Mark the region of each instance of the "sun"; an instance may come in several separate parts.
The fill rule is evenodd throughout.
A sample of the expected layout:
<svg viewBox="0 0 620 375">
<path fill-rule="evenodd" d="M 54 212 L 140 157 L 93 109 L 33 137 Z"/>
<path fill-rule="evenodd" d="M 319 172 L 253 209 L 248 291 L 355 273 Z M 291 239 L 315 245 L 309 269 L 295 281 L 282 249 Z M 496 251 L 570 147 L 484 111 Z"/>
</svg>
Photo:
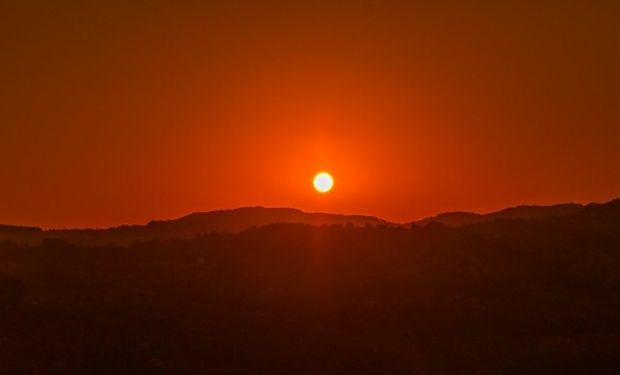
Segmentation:
<svg viewBox="0 0 620 375">
<path fill-rule="evenodd" d="M 321 193 L 326 193 L 330 191 L 333 187 L 334 183 L 333 177 L 329 173 L 325 172 L 321 172 L 316 174 L 313 181 L 313 185 L 316 190 Z"/>
</svg>

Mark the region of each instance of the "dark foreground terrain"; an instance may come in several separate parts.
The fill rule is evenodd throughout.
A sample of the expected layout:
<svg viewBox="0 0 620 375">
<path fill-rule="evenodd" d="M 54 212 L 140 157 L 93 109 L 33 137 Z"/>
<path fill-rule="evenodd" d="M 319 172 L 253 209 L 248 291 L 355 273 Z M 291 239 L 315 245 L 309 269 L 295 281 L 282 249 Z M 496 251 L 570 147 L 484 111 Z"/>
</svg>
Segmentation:
<svg viewBox="0 0 620 375">
<path fill-rule="evenodd" d="M 125 247 L 76 245 L 59 239 L 45 240 L 37 246 L 4 242 L 0 247 L 0 374 L 201 374 L 408 374 L 473 373 L 504 374 L 556 373 L 611 374 L 620 372 L 620 200 L 590 207 L 557 218 L 496 220 L 452 228 L 433 223 L 409 228 L 381 226 L 314 226 L 298 224 L 275 224 L 231 234 L 209 234 L 192 239 L 145 242 Z"/>
</svg>

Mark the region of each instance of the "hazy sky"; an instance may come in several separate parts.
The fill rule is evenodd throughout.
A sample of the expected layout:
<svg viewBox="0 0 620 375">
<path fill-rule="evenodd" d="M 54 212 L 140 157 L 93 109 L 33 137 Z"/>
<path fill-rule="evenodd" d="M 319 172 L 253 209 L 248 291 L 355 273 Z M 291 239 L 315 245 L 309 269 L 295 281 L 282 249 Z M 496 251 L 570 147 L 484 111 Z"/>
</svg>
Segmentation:
<svg viewBox="0 0 620 375">
<path fill-rule="evenodd" d="M 105 226 L 180 216 L 189 212 L 254 205 L 298 207 L 307 210 L 372 214 L 400 222 L 448 210 L 486 211 L 522 203 L 605 201 L 620 194 L 620 1 L 612 1 L 292 1 L 19 1 L 0 4 L 0 223 L 39 225 L 44 227 Z M 337 183 L 331 193 L 322 196 L 312 190 L 312 176 L 321 169 L 331 171 Z"/>
</svg>

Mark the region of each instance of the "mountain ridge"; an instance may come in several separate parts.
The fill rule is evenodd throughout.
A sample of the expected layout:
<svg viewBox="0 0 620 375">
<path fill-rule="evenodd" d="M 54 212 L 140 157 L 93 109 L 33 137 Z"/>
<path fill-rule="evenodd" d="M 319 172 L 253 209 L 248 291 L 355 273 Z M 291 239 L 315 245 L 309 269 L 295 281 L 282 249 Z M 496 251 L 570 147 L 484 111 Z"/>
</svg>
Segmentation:
<svg viewBox="0 0 620 375">
<path fill-rule="evenodd" d="M 202 212 L 196 212 L 175 219 L 163 220 L 152 220 L 143 225 L 123 225 L 114 227 L 98 229 L 53 229 L 45 230 L 35 227 L 23 227 L 7 225 L 0 225 L 0 241 L 4 240 L 35 245 L 46 239 L 58 239 L 82 245 L 102 245 L 111 244 L 126 245 L 138 242 L 154 240 L 187 239 L 210 233 L 236 233 L 254 227 L 278 223 L 299 223 L 311 225 L 341 225 L 350 224 L 355 226 L 376 225 L 393 225 L 389 222 L 373 216 L 307 212 L 294 208 L 270 208 L 258 206 Z"/>
<path fill-rule="evenodd" d="M 46 239 L 56 239 L 82 245 L 105 245 L 109 244 L 128 245 L 134 243 L 155 240 L 188 239 L 210 233 L 237 233 L 253 227 L 259 227 L 279 223 L 297 223 L 317 226 L 326 225 L 383 226 L 422 227 L 432 223 L 455 228 L 499 220 L 541 220 L 549 218 L 563 218 L 581 215 L 595 216 L 599 215 L 617 215 L 620 210 L 620 199 L 615 199 L 605 203 L 591 203 L 587 204 L 565 203 L 546 206 L 528 205 L 520 205 L 484 214 L 462 211 L 446 212 L 430 217 L 402 224 L 390 222 L 379 217 L 364 215 L 353 215 L 317 212 L 307 212 L 296 208 L 252 206 L 193 213 L 174 219 L 162 220 L 152 220 L 143 225 L 124 225 L 100 229 L 52 229 L 46 230 L 36 227 L 0 225 L 0 241 L 9 241 L 22 244 L 35 245 Z"/>
<path fill-rule="evenodd" d="M 585 205 L 574 203 L 562 203 L 551 205 L 520 205 L 484 214 L 463 211 L 447 212 L 408 223 L 411 225 L 418 225 L 422 226 L 434 223 L 438 223 L 450 227 L 459 227 L 465 225 L 471 225 L 496 220 L 538 220 L 553 217 L 562 217 L 569 216 L 585 209 L 594 203 Z"/>
</svg>

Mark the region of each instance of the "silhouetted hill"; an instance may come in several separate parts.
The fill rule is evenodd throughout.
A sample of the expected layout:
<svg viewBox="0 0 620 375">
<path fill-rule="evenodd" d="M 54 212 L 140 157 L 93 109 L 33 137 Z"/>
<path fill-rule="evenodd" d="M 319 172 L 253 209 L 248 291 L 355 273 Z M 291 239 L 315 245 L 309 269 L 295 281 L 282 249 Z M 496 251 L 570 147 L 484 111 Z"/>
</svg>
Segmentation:
<svg viewBox="0 0 620 375">
<path fill-rule="evenodd" d="M 127 225 L 105 229 L 75 229 L 43 230 L 33 227 L 22 227 L 6 225 L 0 225 L 0 241 L 6 240 L 26 244 L 36 245 L 44 239 L 61 239 L 72 243 L 86 245 L 100 245 L 113 244 L 124 245 L 151 240 L 190 239 L 198 235 L 214 232 L 239 232 L 252 227 L 259 227 L 274 223 L 296 223 L 314 225 L 350 224 L 355 226 L 376 225 L 399 226 L 376 217 L 359 215 L 348 215 L 321 213 L 312 213 L 290 208 L 245 207 L 236 209 L 196 213 L 172 220 L 154 220 L 145 225 Z M 482 223 L 497 220 L 538 220 L 554 217 L 569 217 L 575 215 L 609 215 L 614 213 L 620 199 L 603 204 L 593 203 L 585 206 L 577 204 L 561 204 L 550 206 L 530 206 L 524 205 L 486 214 L 479 214 L 467 212 L 449 212 L 403 225 L 405 228 L 413 225 L 424 226 L 434 222 L 450 227 L 457 227 Z"/>
<path fill-rule="evenodd" d="M 194 236 L 198 233 L 213 232 L 238 232 L 253 227 L 259 227 L 274 223 L 296 223 L 314 225 L 350 224 L 358 226 L 388 224 L 384 220 L 369 216 L 355 215 L 348 215 L 306 212 L 291 208 L 278 208 L 248 207 L 230 210 L 221 210 L 209 212 L 194 213 L 176 220 L 158 221 L 152 221 L 147 224 L 147 228 L 158 233 L 167 233 L 183 237 Z"/>
<path fill-rule="evenodd" d="M 603 204 L 596 203 L 592 203 L 585 206 L 584 209 L 579 211 L 576 216 L 581 217 L 599 218 L 606 219 L 616 219 L 620 218 L 620 198 Z"/>
<path fill-rule="evenodd" d="M 378 374 L 616 374 L 620 363 L 620 199 L 604 204 L 591 204 L 564 216 L 539 216 L 541 211 L 525 209 L 530 218 L 512 217 L 453 228 L 438 224 L 419 226 L 322 226 L 288 223 L 273 224 L 238 230 L 259 221 L 260 210 L 246 209 L 244 221 L 225 217 L 237 216 L 234 211 L 191 215 L 178 221 L 149 224 L 166 233 L 178 233 L 174 227 L 217 228 L 210 223 L 214 215 L 234 230 L 204 235 L 189 239 L 144 242 L 125 247 L 107 245 L 86 247 L 59 240 L 46 240 L 36 247 L 0 242 L 0 374 L 11 374 Z M 274 216 L 299 222 L 299 212 L 284 210 Z M 321 216 L 304 216 L 307 221 Z"/>
<path fill-rule="evenodd" d="M 433 222 L 442 224 L 449 227 L 457 227 L 465 225 L 469 225 L 496 220 L 534 220 L 543 219 L 551 217 L 563 217 L 572 215 L 584 210 L 587 206 L 572 203 L 568 204 L 561 204 L 549 206 L 542 206 L 524 205 L 506 209 L 496 212 L 484 214 L 480 214 L 468 212 L 454 212 L 444 213 L 417 221 L 411 223 L 417 225 L 426 225 Z"/>
<path fill-rule="evenodd" d="M 14 234 L 20 234 L 27 235 L 39 233 L 43 230 L 41 228 L 33 227 L 26 227 L 10 225 L 1 225 L 0 223 L 0 235 L 9 234 L 13 235 Z"/>
<path fill-rule="evenodd" d="M 42 239 L 62 239 L 72 243 L 87 245 L 98 245 L 113 244 L 126 245 L 136 242 L 153 240 L 182 239 L 189 239 L 202 234 L 214 232 L 228 232 L 235 233 L 253 227 L 263 226 L 274 223 L 296 223 L 314 225 L 350 224 L 356 226 L 389 224 L 388 222 L 375 217 L 359 215 L 349 215 L 305 212 L 297 209 L 287 208 L 247 207 L 229 210 L 221 210 L 209 212 L 194 213 L 178 219 L 161 221 L 152 221 L 145 225 L 122 226 L 108 229 L 82 229 L 42 230 L 38 228 L 29 228 L 9 226 L 0 226 L 0 241 L 8 240 L 20 243 L 38 244 Z"/>
<path fill-rule="evenodd" d="M 0 225 L 0 242 L 6 240 L 15 242 L 20 243 L 38 243 L 40 239 L 43 234 L 43 230 L 41 228 L 33 227 L 24 227 L 9 225 Z"/>
<path fill-rule="evenodd" d="M 438 223 L 450 227 L 455 227 L 472 224 L 478 223 L 484 221 L 484 215 L 479 214 L 470 212 L 445 212 L 432 217 L 427 218 L 412 222 L 412 224 L 423 226 L 432 223 Z"/>
</svg>

